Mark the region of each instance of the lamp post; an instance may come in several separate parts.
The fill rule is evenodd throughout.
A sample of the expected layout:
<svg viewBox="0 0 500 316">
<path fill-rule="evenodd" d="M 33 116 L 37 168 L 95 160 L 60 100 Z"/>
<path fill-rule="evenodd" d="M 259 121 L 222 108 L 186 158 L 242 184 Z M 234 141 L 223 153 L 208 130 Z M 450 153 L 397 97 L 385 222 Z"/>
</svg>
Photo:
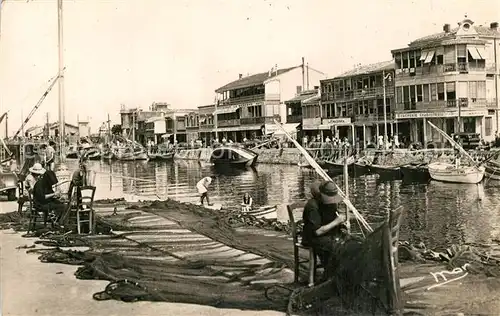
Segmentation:
<svg viewBox="0 0 500 316">
<path fill-rule="evenodd" d="M 384 117 L 384 147 L 388 146 L 387 145 L 388 140 L 387 123 L 387 113 L 386 94 L 386 80 L 392 81 L 392 75 L 391 73 L 385 74 L 385 71 L 383 71 L 383 103 L 384 107 L 383 111 Z"/>
</svg>

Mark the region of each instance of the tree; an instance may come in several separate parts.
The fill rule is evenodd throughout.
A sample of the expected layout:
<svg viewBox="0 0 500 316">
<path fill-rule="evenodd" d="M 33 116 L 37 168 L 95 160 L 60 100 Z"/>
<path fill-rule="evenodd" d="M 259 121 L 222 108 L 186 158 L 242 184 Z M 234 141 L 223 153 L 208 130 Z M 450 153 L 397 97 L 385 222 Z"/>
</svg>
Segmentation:
<svg viewBox="0 0 500 316">
<path fill-rule="evenodd" d="M 117 124 L 118 125 L 113 125 L 111 129 L 112 134 L 115 135 L 121 135 L 122 133 L 122 129 L 121 125 Z"/>
</svg>

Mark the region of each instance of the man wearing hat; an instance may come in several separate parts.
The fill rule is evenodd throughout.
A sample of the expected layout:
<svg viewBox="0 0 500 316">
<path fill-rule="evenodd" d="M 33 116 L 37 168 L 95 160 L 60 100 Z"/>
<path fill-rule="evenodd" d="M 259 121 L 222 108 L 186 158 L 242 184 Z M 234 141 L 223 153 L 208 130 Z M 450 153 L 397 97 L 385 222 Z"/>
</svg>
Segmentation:
<svg viewBox="0 0 500 316">
<path fill-rule="evenodd" d="M 33 188 L 33 204 L 35 208 L 44 212 L 44 220 L 46 224 L 49 210 L 53 212 L 57 215 L 62 213 L 67 206 L 58 200 L 59 194 L 53 191 L 52 186 L 53 181 L 50 177 L 45 177 L 46 169 L 39 163 L 35 163 L 33 167 L 29 169 L 32 174 L 37 178 L 37 180 Z"/>
<path fill-rule="evenodd" d="M 319 184 L 313 184 L 311 191 L 313 198 L 306 205 L 304 212 L 304 228 L 303 239 L 305 237 L 304 244 L 312 247 L 322 263 L 326 267 L 337 243 L 342 235 L 342 225 L 346 220 L 346 216 L 338 213 L 338 203 L 342 201 L 333 182 L 329 181 Z"/>
</svg>

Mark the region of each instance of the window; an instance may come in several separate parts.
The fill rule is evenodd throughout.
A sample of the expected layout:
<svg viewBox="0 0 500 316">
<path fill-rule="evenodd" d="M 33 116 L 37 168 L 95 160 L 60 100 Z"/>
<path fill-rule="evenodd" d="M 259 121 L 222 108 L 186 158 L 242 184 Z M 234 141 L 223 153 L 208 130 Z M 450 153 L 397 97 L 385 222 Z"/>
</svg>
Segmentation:
<svg viewBox="0 0 500 316">
<path fill-rule="evenodd" d="M 465 117 L 463 118 L 463 122 L 464 132 L 467 133 L 476 133 L 476 119 L 473 117 Z"/>
<path fill-rule="evenodd" d="M 477 100 L 477 82 L 475 81 L 471 81 L 469 82 L 468 95 L 471 100 L 471 102 L 476 102 Z"/>
<path fill-rule="evenodd" d="M 408 52 L 403 52 L 402 55 L 402 61 L 403 69 L 408 68 L 409 68 L 409 65 Z"/>
<path fill-rule="evenodd" d="M 492 132 L 492 117 L 485 117 L 485 136 L 491 136 Z"/>
<path fill-rule="evenodd" d="M 416 86 L 417 90 L 417 102 L 422 102 L 423 100 L 423 92 L 422 85 L 418 85 Z"/>
<path fill-rule="evenodd" d="M 449 100 L 456 100 L 456 91 L 455 82 L 447 82 L 446 85 L 446 99 Z"/>
<path fill-rule="evenodd" d="M 410 101 L 410 95 L 409 88 L 411 87 L 407 86 L 404 86 L 403 89 L 403 93 L 402 98 L 403 96 L 403 102 L 406 103 Z"/>
<path fill-rule="evenodd" d="M 402 58 L 401 53 L 395 53 L 394 57 L 395 59 L 396 69 L 401 69 L 402 67 Z"/>
<path fill-rule="evenodd" d="M 423 87 L 423 101 L 425 102 L 429 102 L 430 100 L 430 93 L 429 86 L 428 84 L 424 84 Z"/>
<path fill-rule="evenodd" d="M 437 84 L 430 84 L 431 97 L 431 101 L 436 101 L 437 99 Z"/>
<path fill-rule="evenodd" d="M 415 53 L 414 51 L 410 51 L 409 54 L 409 68 L 415 68 Z"/>
<path fill-rule="evenodd" d="M 436 63 L 437 65 L 441 65 L 444 64 L 444 56 L 442 55 L 436 55 Z"/>
<path fill-rule="evenodd" d="M 348 91 L 352 90 L 352 84 L 351 79 L 347 79 L 349 80 L 346 80 L 346 91 Z"/>
<path fill-rule="evenodd" d="M 478 81 L 477 84 L 477 98 L 480 99 L 486 99 L 486 81 Z"/>
<path fill-rule="evenodd" d="M 410 88 L 410 96 L 411 102 L 412 104 L 416 102 L 416 90 L 415 85 L 411 85 Z"/>
<path fill-rule="evenodd" d="M 456 59 L 455 52 L 455 46 L 453 45 L 449 45 L 444 47 L 444 63 L 447 64 L 454 64 Z"/>
<path fill-rule="evenodd" d="M 417 67 L 421 67 L 422 65 L 421 55 L 421 51 L 419 50 L 418 49 L 415 53 L 416 68 Z"/>
<path fill-rule="evenodd" d="M 396 87 L 396 102 L 397 104 L 401 104 L 403 101 L 403 94 L 402 96 L 403 88 L 401 87 Z"/>
<path fill-rule="evenodd" d="M 438 100 L 444 100 L 445 98 L 444 83 L 438 83 L 437 86 L 437 96 Z"/>
</svg>

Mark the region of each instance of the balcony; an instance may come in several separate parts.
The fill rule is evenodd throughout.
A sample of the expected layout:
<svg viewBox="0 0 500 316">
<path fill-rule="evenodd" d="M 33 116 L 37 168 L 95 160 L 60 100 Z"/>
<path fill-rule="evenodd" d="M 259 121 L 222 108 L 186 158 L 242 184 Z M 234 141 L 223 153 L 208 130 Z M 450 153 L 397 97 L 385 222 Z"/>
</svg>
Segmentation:
<svg viewBox="0 0 500 316">
<path fill-rule="evenodd" d="M 345 101 L 357 99 L 382 98 L 384 94 L 384 87 L 374 87 L 372 88 L 360 89 L 345 91 L 338 91 L 333 93 L 327 94 L 324 98 L 322 95 L 322 101 Z M 394 86 L 389 84 L 386 88 L 386 97 L 394 96 Z"/>
<path fill-rule="evenodd" d="M 222 120 L 218 121 L 218 127 L 224 127 L 239 126 L 240 124 L 240 119 L 231 119 L 227 120 Z"/>
<path fill-rule="evenodd" d="M 233 105 L 245 103 L 257 102 L 261 102 L 265 100 L 265 94 L 257 94 L 259 95 L 245 96 L 240 97 L 225 99 L 227 100 L 220 100 L 219 102 L 219 106 L 226 105 Z"/>
<path fill-rule="evenodd" d="M 397 78 L 401 79 L 405 79 L 416 76 L 425 75 L 434 75 L 450 73 L 467 73 L 470 71 L 474 71 L 476 72 L 481 71 L 494 72 L 494 66 L 490 65 L 489 63 L 487 67 L 484 63 L 476 62 L 458 62 L 454 63 L 449 63 L 436 65 L 432 65 L 426 64 L 421 67 L 413 68 L 416 70 L 412 71 L 408 69 L 397 69 L 396 74 Z"/>
<path fill-rule="evenodd" d="M 302 115 L 288 115 L 286 118 L 286 123 L 301 123 L 302 121 Z"/>
<path fill-rule="evenodd" d="M 247 125 L 266 124 L 274 124 L 274 119 L 280 121 L 280 116 L 278 115 L 276 116 L 256 117 L 246 118 L 242 118 L 240 119 L 241 125 Z"/>
<path fill-rule="evenodd" d="M 444 100 L 439 100 L 423 102 L 416 102 L 412 103 L 408 102 L 396 104 L 396 111 L 425 110 L 443 110 L 451 108 L 456 108 L 460 105 L 460 108 L 482 108 L 489 107 L 494 108 L 496 107 L 496 103 L 494 99 L 489 100 L 485 99 L 473 98 L 458 98 L 460 99 Z"/>
</svg>

